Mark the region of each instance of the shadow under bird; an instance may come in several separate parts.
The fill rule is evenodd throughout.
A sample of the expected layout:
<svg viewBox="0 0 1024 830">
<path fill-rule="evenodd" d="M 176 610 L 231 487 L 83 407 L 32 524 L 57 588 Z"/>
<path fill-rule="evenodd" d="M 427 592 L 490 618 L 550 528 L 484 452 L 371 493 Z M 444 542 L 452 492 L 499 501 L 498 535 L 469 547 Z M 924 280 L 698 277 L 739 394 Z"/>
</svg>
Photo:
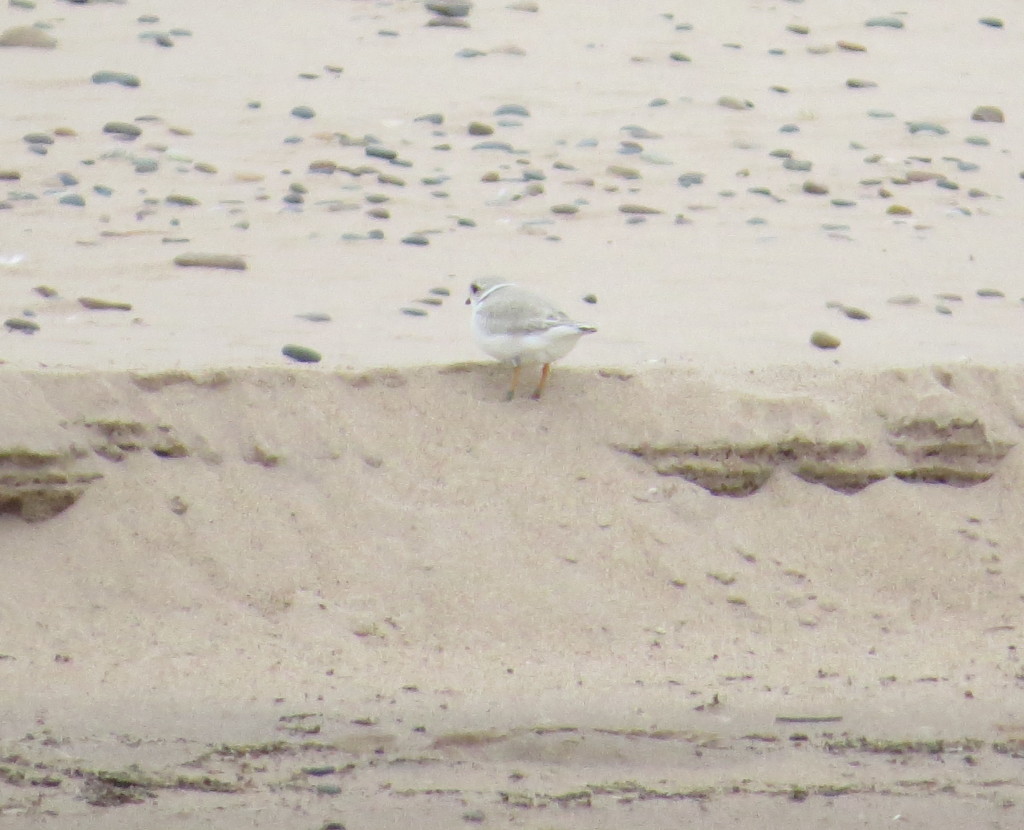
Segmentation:
<svg viewBox="0 0 1024 830">
<path fill-rule="evenodd" d="M 595 327 L 574 321 L 546 299 L 533 292 L 501 279 L 481 279 L 472 283 L 466 304 L 473 305 L 472 328 L 476 341 L 483 351 L 497 359 L 512 365 L 513 373 L 506 400 L 514 399 L 523 365 L 542 365 L 540 382 L 531 397 L 536 400 L 541 398 L 550 373 L 551 364 L 569 353 L 583 335 L 597 332 Z"/>
</svg>

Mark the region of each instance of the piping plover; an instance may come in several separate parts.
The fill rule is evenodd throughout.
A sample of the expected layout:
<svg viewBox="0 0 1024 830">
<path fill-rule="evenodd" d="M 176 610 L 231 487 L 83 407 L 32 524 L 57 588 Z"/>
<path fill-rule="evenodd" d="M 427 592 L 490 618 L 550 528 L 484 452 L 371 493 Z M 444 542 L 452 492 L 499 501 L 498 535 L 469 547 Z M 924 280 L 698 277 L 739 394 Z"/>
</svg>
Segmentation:
<svg viewBox="0 0 1024 830">
<path fill-rule="evenodd" d="M 543 297 L 504 280 L 489 278 L 472 282 L 466 304 L 473 304 L 472 327 L 478 345 L 488 354 L 513 366 L 512 382 L 505 400 L 512 400 L 515 395 L 523 365 L 543 365 L 540 381 L 532 397 L 539 400 L 548 379 L 552 362 L 568 354 L 582 335 L 595 332 L 595 327 L 575 322 Z"/>
</svg>

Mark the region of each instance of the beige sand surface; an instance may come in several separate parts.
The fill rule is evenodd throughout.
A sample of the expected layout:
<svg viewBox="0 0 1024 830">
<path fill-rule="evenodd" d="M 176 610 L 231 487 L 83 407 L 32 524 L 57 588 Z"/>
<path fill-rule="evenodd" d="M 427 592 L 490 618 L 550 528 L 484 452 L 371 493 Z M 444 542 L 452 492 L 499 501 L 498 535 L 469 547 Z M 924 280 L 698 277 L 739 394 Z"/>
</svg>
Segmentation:
<svg viewBox="0 0 1024 830">
<path fill-rule="evenodd" d="M 0 319 L 38 323 L 38 332 L 0 331 L 0 825 L 4 827 L 490 827 L 1020 827 L 1024 810 L 1024 667 L 1021 663 L 1024 377 L 1018 355 L 1024 313 L 1017 241 L 1022 224 L 1019 83 L 1023 32 L 1016 3 L 909 2 L 896 11 L 865 2 L 540 3 L 536 11 L 478 1 L 465 28 L 431 27 L 422 3 L 343 0 L 142 4 L 38 2 L 0 8 L 0 30 L 43 22 L 58 47 L 0 49 Z M 600 329 L 557 368 L 544 401 L 499 402 L 508 371 L 479 361 L 462 301 L 469 281 L 487 274 L 533 285 Z M 185 251 L 244 256 L 246 271 L 178 267 L 172 260 Z M 319 350 L 322 363 L 298 367 L 280 354 L 289 342 Z M 136 73 L 139 88 L 89 82 L 100 69 Z M 367 135 L 395 151 L 410 167 L 366 155 Z M 113 120 L 142 126 L 133 143 L 102 133 Z M 80 296 L 131 304 L 131 310 L 86 310 Z M 977 106 L 1000 106 L 1006 123 L 972 121 Z M 53 136 L 45 156 L 29 152 L 25 134 Z M 814 165 L 806 172 L 783 169 L 780 148 Z M 514 125 L 492 113 L 506 103 L 529 109 Z M 835 351 L 809 345 L 816 329 L 843 341 Z M 904 29 L 863 25 L 879 14 L 898 14 Z M 508 141 L 515 153 L 472 148 L 483 140 Z M 439 307 L 416 302 L 438 287 L 450 291 Z M 163 48 L 143 34 L 184 29 Z M 362 172 L 309 172 L 321 160 Z M 496 127 L 492 137 L 467 134 L 474 120 Z M 739 111 L 718 104 L 722 95 L 753 104 Z M 948 130 L 909 132 L 921 120 Z"/>
</svg>

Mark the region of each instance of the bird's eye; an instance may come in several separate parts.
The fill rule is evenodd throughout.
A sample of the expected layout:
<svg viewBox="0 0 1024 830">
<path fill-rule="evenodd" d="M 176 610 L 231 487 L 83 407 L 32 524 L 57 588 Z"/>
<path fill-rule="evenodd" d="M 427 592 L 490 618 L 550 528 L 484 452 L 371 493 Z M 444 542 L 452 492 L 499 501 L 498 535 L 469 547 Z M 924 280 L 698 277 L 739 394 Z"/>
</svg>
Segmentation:
<svg viewBox="0 0 1024 830">
<path fill-rule="evenodd" d="M 473 282 L 470 287 L 470 291 L 473 295 L 479 293 L 480 289 L 480 284 Z"/>
</svg>

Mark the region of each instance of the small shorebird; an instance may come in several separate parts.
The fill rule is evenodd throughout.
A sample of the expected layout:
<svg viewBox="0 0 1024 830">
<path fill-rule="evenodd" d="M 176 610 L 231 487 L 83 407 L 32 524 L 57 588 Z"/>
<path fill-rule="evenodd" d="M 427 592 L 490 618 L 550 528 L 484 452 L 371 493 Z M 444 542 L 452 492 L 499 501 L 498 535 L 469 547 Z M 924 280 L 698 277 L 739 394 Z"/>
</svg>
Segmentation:
<svg viewBox="0 0 1024 830">
<path fill-rule="evenodd" d="M 510 363 L 513 367 L 512 381 L 505 400 L 514 399 L 523 365 L 543 365 L 540 381 L 532 396 L 535 400 L 541 397 L 549 376 L 551 363 L 567 355 L 582 335 L 595 332 L 595 327 L 575 322 L 541 296 L 501 279 L 488 278 L 472 282 L 466 304 L 473 305 L 472 328 L 477 342 L 481 349 L 498 360 Z"/>
</svg>

